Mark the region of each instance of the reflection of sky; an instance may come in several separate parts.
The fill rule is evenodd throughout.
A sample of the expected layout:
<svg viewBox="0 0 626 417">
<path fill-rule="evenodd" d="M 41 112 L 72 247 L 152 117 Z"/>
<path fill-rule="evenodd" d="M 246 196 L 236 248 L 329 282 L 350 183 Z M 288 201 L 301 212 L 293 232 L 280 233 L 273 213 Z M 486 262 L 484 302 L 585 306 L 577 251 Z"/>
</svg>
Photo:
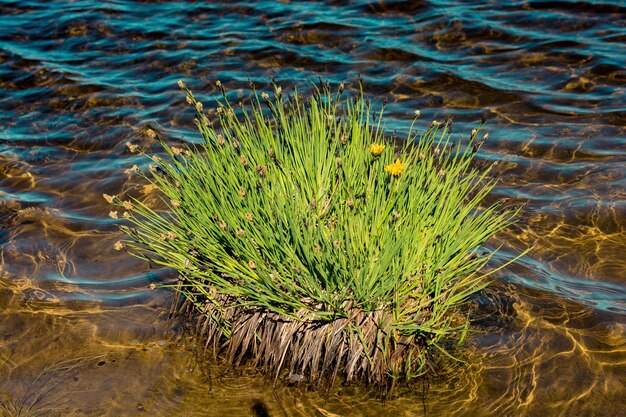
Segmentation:
<svg viewBox="0 0 626 417">
<path fill-rule="evenodd" d="M 562 298 L 585 305 L 599 311 L 616 314 L 626 314 L 626 286 L 616 283 L 602 281 L 603 277 L 597 277 L 592 281 L 582 277 L 571 276 L 551 267 L 550 265 L 535 259 L 530 256 L 525 256 L 516 261 L 516 266 L 512 267 L 513 271 L 507 271 L 501 279 L 525 287 L 546 292 L 550 294 L 557 294 Z M 495 258 L 499 262 L 505 262 L 517 256 L 503 251 L 497 254 Z"/>
</svg>

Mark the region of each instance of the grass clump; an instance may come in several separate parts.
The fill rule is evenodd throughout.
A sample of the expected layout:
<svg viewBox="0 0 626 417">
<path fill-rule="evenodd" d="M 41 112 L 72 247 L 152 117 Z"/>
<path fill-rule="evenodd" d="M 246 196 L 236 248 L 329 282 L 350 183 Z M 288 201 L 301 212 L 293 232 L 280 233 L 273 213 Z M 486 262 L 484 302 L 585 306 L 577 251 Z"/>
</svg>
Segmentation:
<svg viewBox="0 0 626 417">
<path fill-rule="evenodd" d="M 204 141 L 199 145 L 183 148 L 164 146 L 167 158 L 152 157 L 154 162 L 145 176 L 162 195 L 166 209 L 156 209 L 140 201 L 106 197 L 122 207 L 131 227 L 123 226 L 129 238 L 116 246 L 179 272 L 180 280 L 174 286 L 183 296 L 182 310 L 193 316 L 208 347 L 234 364 L 249 361 L 278 376 L 283 370 L 291 376 L 317 382 L 327 379 L 358 380 L 383 386 L 398 379 L 409 380 L 433 368 L 433 354 L 445 354 L 464 339 L 469 324 L 463 306 L 470 295 L 486 286 L 488 254 L 479 249 L 486 240 L 512 223 L 515 212 L 479 205 L 496 183 L 488 178 L 489 169 L 477 169 L 471 162 L 478 146 L 479 128 L 473 131 L 468 143 L 455 143 L 450 137 L 450 123 L 434 123 L 420 136 L 414 129 L 417 111 L 406 139 L 400 143 L 384 134 L 383 109 L 373 114 L 370 104 L 358 90 L 353 97 L 342 99 L 343 85 L 335 94 L 324 84 L 306 98 L 296 91 L 287 98 L 275 84 L 272 96 L 253 88 L 245 104 L 231 105 L 221 84 L 222 97 L 209 113 L 181 81 L 180 85 L 197 114 L 196 123 Z"/>
</svg>

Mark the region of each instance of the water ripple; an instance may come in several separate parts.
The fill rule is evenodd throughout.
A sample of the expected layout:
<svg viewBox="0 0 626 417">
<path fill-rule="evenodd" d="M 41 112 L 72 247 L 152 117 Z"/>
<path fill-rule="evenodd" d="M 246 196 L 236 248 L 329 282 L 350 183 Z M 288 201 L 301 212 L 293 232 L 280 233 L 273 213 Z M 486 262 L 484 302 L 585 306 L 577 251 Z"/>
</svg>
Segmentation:
<svg viewBox="0 0 626 417">
<path fill-rule="evenodd" d="M 504 242 L 506 249 L 497 258 L 503 261 L 515 257 L 524 247 L 535 245 L 532 251 L 497 277 L 495 285 L 507 285 L 521 300 L 502 315 L 510 316 L 510 328 L 476 337 L 473 344 L 489 350 L 473 377 L 458 376 L 458 390 L 435 387 L 432 402 L 403 398 L 390 407 L 395 414 L 462 415 L 542 415 L 540 404 L 550 404 L 561 415 L 588 414 L 595 409 L 618 410 L 623 403 L 623 348 L 625 320 L 626 167 L 626 9 L 620 0 L 504 1 L 397 0 L 309 1 L 116 1 L 100 3 L 89 0 L 66 2 L 0 1 L 0 242 L 2 249 L 0 300 L 7 323 L 22 323 L 23 315 L 46 313 L 59 321 L 36 321 L 37 329 L 68 331 L 79 309 L 87 314 L 59 345 L 73 346 L 73 338 L 84 338 L 88 357 L 100 356 L 102 344 L 129 347 L 116 336 L 93 338 L 93 334 L 115 327 L 108 314 L 138 323 L 146 318 L 145 309 L 164 294 L 148 290 L 149 283 L 168 279 L 167 272 L 112 250 L 120 235 L 101 194 L 123 194 L 158 200 L 124 170 L 147 162 L 126 150 L 125 141 L 134 141 L 149 151 L 158 147 L 145 133 L 149 127 L 170 143 L 198 141 L 192 118 L 175 83 L 184 78 L 209 109 L 218 91 L 214 83 L 218 78 L 232 90 L 230 98 L 240 100 L 249 79 L 265 90 L 272 75 L 287 90 L 293 85 L 305 89 L 320 76 L 353 90 L 358 73 L 363 76 L 365 92 L 377 102 L 388 99 L 388 129 L 404 133 L 415 109 L 422 111 L 421 130 L 434 119 L 454 117 L 456 132 L 464 135 L 486 115 L 490 138 L 477 155 L 480 162 L 499 162 L 495 170 L 501 179 L 490 200 L 525 205 L 519 224 L 491 243 Z M 357 395 L 321 399 L 310 395 L 285 406 L 286 391 L 272 392 L 256 379 L 226 379 L 214 398 L 201 399 L 209 406 L 224 405 L 238 414 L 249 414 L 251 405 L 263 400 L 274 413 L 371 415 L 386 412 Z M 193 416 L 205 385 L 188 382 L 183 388 L 154 389 L 154 395 L 117 401 L 130 407 L 96 410 L 97 415 L 131 414 L 142 408 L 160 416 L 185 409 Z M 153 322 L 128 326 L 152 334 L 163 323 L 149 314 Z M 585 382 L 567 392 L 555 374 Z M 15 348 L 0 336 L 0 359 Z M 29 342 L 32 352 L 42 350 L 38 342 Z M 23 357 L 11 361 L 13 375 Z M 613 409 L 598 398 L 613 398 Z M 245 401 L 228 400 L 232 391 Z M 0 335 L 16 331 L 4 329 L 0 319 Z"/>
</svg>

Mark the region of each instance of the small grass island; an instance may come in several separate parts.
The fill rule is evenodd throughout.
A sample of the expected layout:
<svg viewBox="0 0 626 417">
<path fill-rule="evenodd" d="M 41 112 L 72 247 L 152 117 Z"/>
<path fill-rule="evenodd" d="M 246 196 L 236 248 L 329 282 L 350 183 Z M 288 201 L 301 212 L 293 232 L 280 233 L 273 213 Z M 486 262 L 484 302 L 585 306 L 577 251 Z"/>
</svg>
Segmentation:
<svg viewBox="0 0 626 417">
<path fill-rule="evenodd" d="M 150 167 L 142 175 L 160 194 L 164 204 L 159 209 L 137 198 L 104 195 L 117 209 L 110 215 L 126 219 L 122 229 L 128 236 L 114 247 L 179 272 L 179 281 L 170 284 L 182 297 L 177 307 L 196 323 L 199 334 L 210 350 L 233 365 L 252 364 L 274 376 L 317 383 L 360 382 L 386 388 L 434 370 L 437 356 L 445 357 L 465 339 L 470 321 L 465 306 L 469 296 L 485 287 L 486 277 L 498 268 L 486 268 L 492 254 L 480 249 L 487 239 L 512 224 L 518 211 L 495 204 L 485 207 L 480 204 L 495 185 L 488 168 L 475 166 L 471 161 L 487 134 L 481 132 L 482 124 L 472 131 L 467 140 L 452 140 L 449 121 L 433 123 L 420 135 L 414 128 L 420 112 L 416 111 L 406 138 L 401 141 L 385 133 L 384 105 L 377 112 L 363 95 L 361 83 L 353 94 L 345 94 L 343 84 L 334 91 L 322 81 L 306 97 L 296 90 L 287 95 L 274 81 L 272 94 L 258 91 L 252 82 L 248 99 L 233 105 L 220 81 L 216 82 L 222 94 L 208 113 L 183 82 L 178 82 L 197 114 L 195 120 L 203 139 L 201 144 L 182 147 L 164 145 L 163 158 L 153 154 Z M 137 144 L 128 144 L 131 151 L 143 152 Z"/>
</svg>

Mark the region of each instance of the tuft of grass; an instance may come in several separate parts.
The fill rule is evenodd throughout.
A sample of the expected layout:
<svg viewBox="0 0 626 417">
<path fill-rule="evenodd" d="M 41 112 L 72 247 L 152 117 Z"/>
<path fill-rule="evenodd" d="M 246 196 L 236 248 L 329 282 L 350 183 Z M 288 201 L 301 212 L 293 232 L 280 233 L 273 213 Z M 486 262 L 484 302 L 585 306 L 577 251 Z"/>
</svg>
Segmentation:
<svg viewBox="0 0 626 417">
<path fill-rule="evenodd" d="M 479 146 L 480 125 L 465 144 L 451 139 L 450 122 L 433 122 L 422 135 L 414 128 L 420 112 L 415 113 L 406 140 L 398 141 L 384 133 L 383 108 L 374 112 L 360 89 L 351 97 L 343 98 L 343 84 L 336 93 L 323 83 L 306 98 L 296 90 L 287 97 L 275 83 L 272 96 L 253 87 L 245 102 L 232 105 L 223 86 L 215 108 L 208 112 L 182 82 L 178 83 L 197 114 L 195 120 L 203 139 L 201 144 L 182 148 L 163 145 L 166 157 L 152 156 L 152 164 L 144 176 L 161 195 L 164 205 L 159 209 L 140 200 L 106 196 L 132 225 L 122 227 L 128 238 L 115 247 L 179 272 L 179 281 L 170 285 L 183 296 L 181 311 L 195 319 L 198 331 L 214 353 L 237 365 L 247 360 L 276 375 L 287 369 L 291 379 L 362 381 L 385 386 L 396 380 L 410 380 L 432 369 L 435 355 L 450 356 L 469 330 L 465 305 L 469 296 L 485 287 L 490 270 L 485 267 L 492 255 L 480 249 L 484 242 L 513 223 L 516 212 L 493 205 L 484 208 L 480 204 L 496 183 L 489 176 L 490 168 L 477 168 L 471 161 Z M 128 144 L 133 152 L 139 145 Z"/>
</svg>

